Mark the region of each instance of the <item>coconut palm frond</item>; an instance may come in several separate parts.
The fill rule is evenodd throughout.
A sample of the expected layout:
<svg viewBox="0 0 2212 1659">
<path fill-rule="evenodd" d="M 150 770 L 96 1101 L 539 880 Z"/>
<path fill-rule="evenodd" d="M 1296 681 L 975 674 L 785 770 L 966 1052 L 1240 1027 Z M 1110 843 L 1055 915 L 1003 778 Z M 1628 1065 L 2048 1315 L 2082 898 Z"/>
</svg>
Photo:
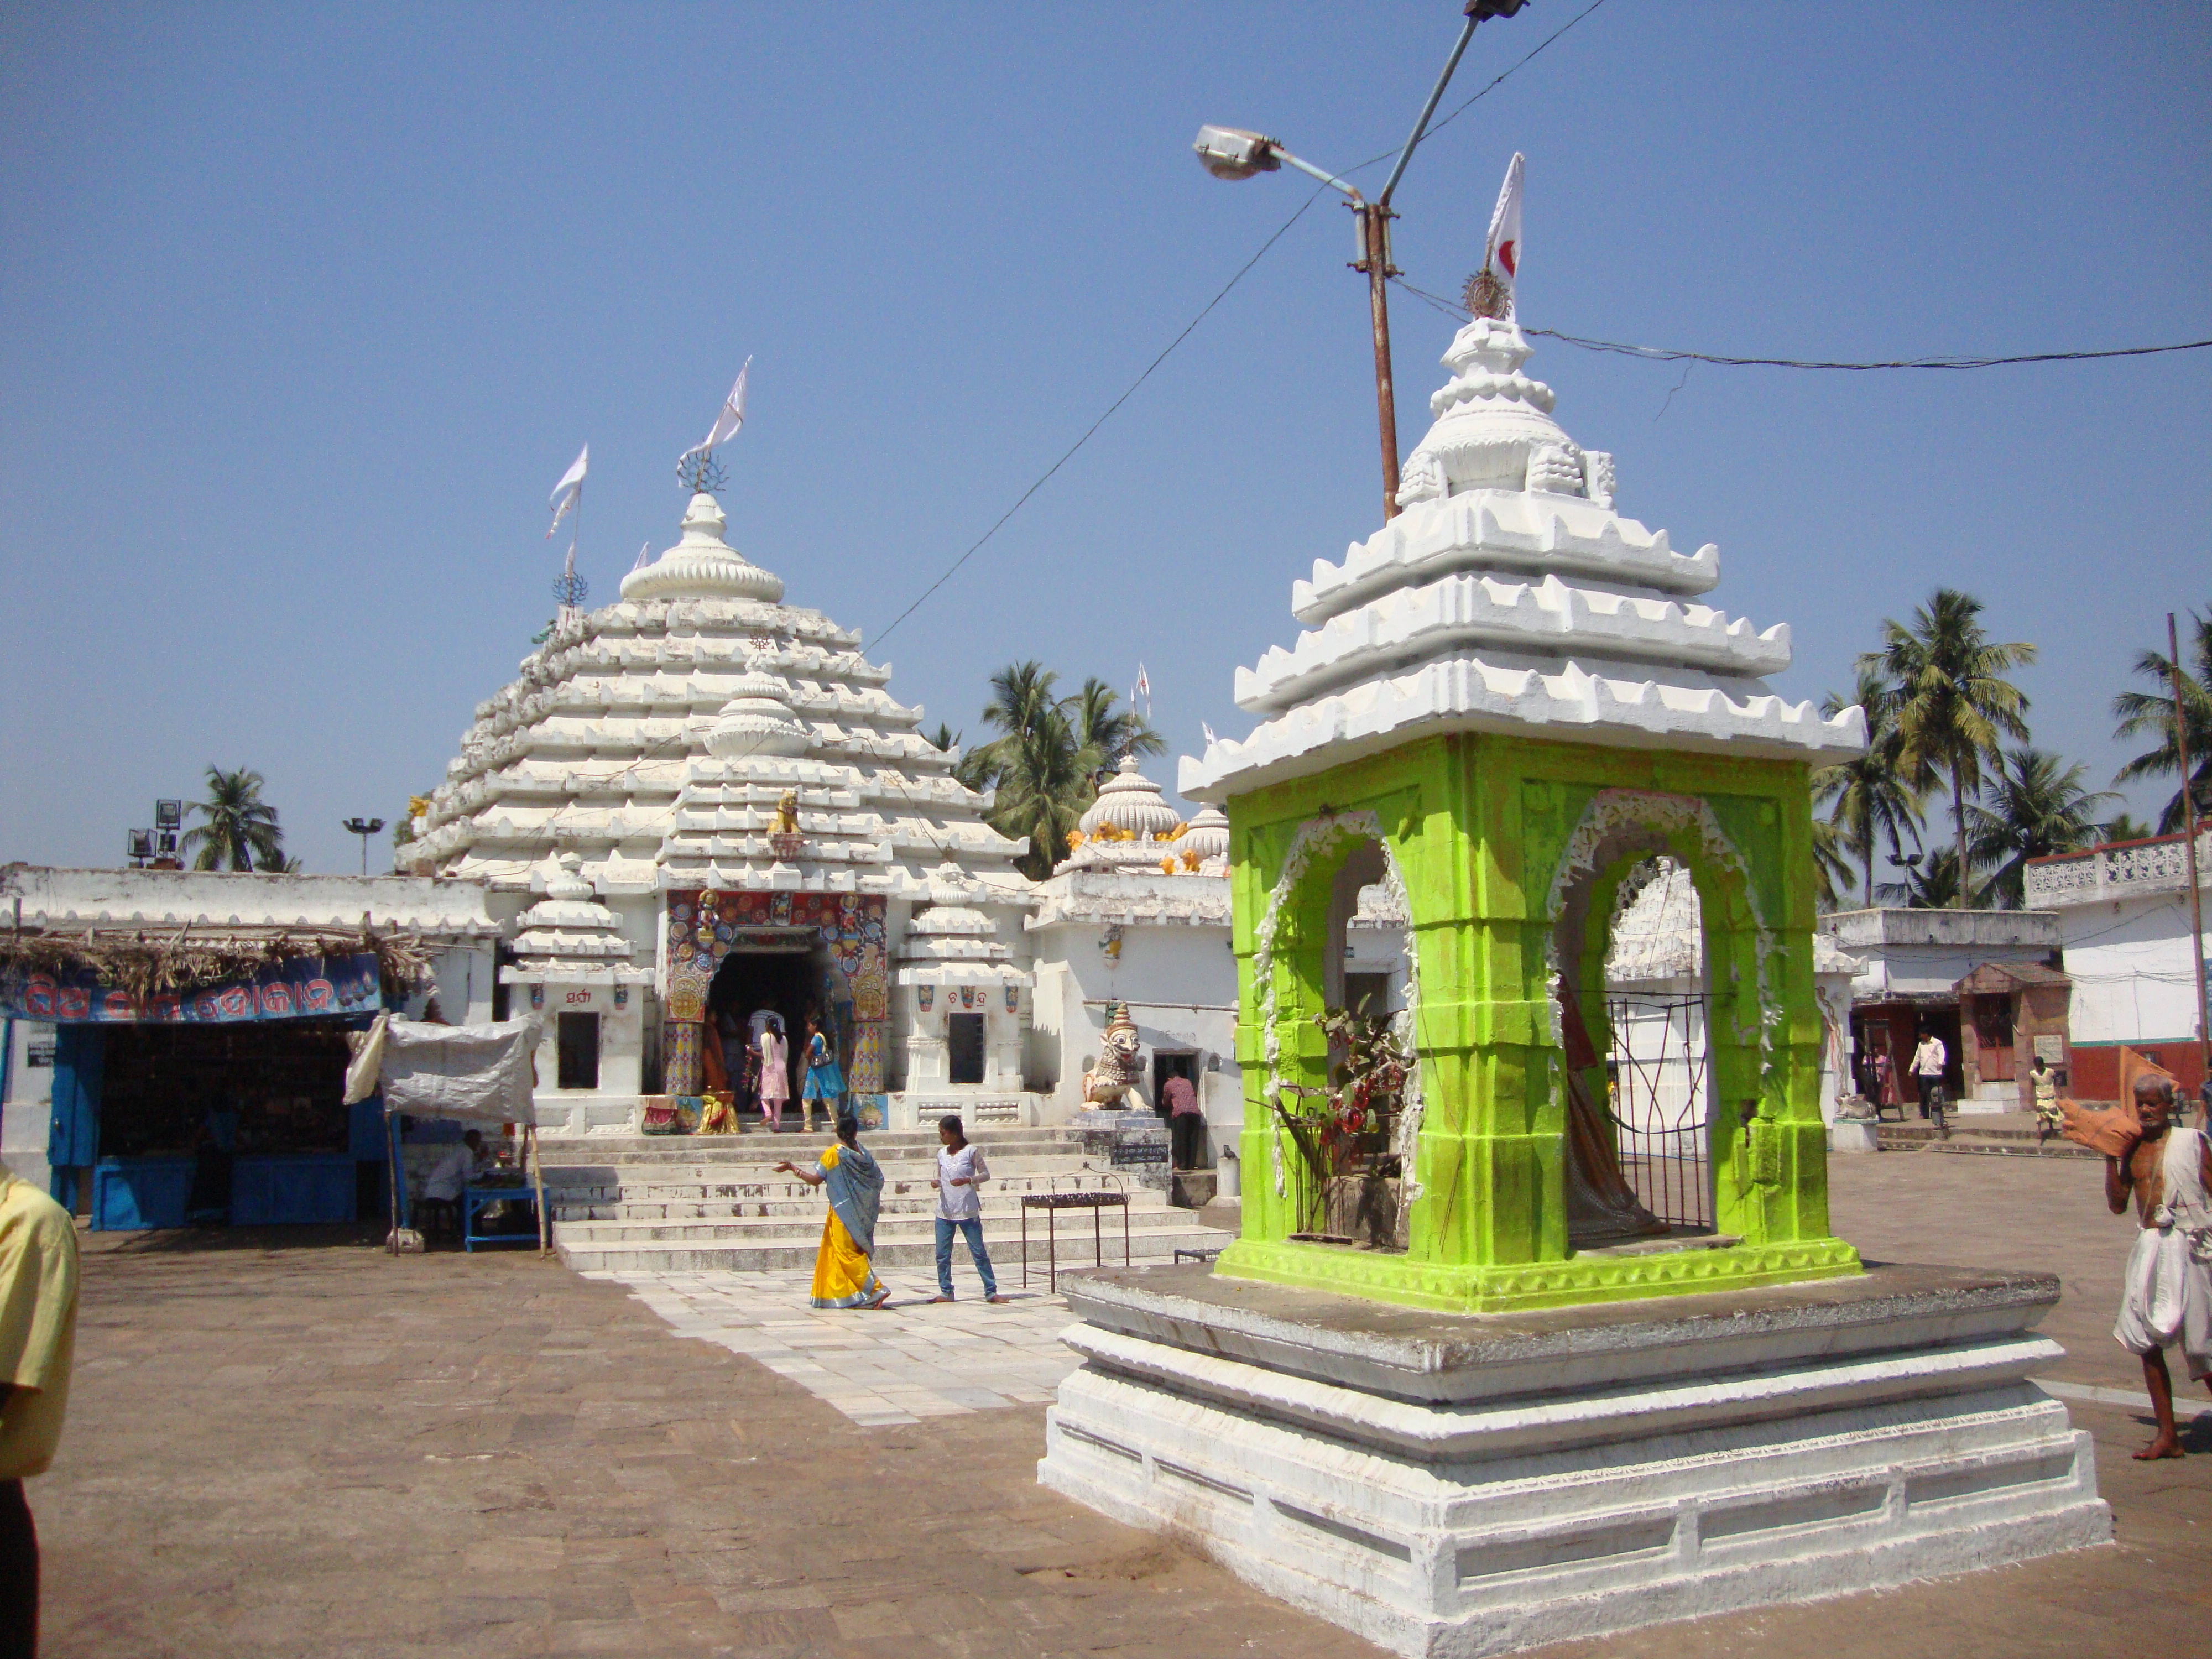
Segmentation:
<svg viewBox="0 0 2212 1659">
<path fill-rule="evenodd" d="M 2027 741 L 2028 698 L 2007 678 L 2010 671 L 2035 662 L 2038 650 L 2033 643 L 1990 641 L 1980 621 L 1983 601 L 1959 590 L 1940 588 L 1915 613 L 1911 625 L 1885 618 L 1882 648 L 1861 658 L 1860 665 L 1882 673 L 1894 689 L 1900 768 L 1915 787 L 1924 790 L 1945 781 L 1951 797 L 1954 866 L 1969 868 L 1967 800 L 1980 791 L 1984 765 L 1996 757 L 2003 737 Z M 1969 897 L 1970 882 L 1953 884 L 1960 905 Z"/>
<path fill-rule="evenodd" d="M 2176 737 L 2171 659 L 2162 652 L 2140 651 L 2132 666 L 2133 674 L 2152 681 L 2156 691 L 2124 690 L 2114 697 L 2115 737 L 2124 742 L 2149 737 L 2154 745 L 2120 767 L 2113 782 L 2127 783 L 2180 775 L 2180 759 Z M 2180 690 L 2191 767 L 2189 785 L 2200 819 L 2212 813 L 2212 606 L 2202 616 L 2192 611 L 2183 643 Z M 2160 808 L 2157 833 L 2173 834 L 2184 829 L 2185 817 L 2181 788 L 2178 787 Z"/>
</svg>

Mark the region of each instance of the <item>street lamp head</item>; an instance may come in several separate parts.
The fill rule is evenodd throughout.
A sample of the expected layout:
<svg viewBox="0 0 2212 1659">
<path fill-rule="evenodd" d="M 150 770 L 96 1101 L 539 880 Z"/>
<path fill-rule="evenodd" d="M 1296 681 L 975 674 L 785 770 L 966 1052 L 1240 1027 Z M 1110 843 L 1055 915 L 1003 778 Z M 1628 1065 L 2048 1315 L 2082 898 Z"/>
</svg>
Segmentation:
<svg viewBox="0 0 2212 1659">
<path fill-rule="evenodd" d="M 367 818 L 355 817 L 343 821 L 343 827 L 349 832 L 360 836 L 377 833 L 384 827 L 384 821 L 380 818 Z"/>
<path fill-rule="evenodd" d="M 1509 18 L 1516 15 L 1527 0 L 1466 0 L 1462 14 L 1477 23 L 1494 18 Z"/>
<path fill-rule="evenodd" d="M 1255 132 L 1208 125 L 1200 128 L 1193 148 L 1202 165 L 1216 178 L 1230 180 L 1247 179 L 1260 172 L 1279 170 L 1280 164 L 1276 142 Z"/>
</svg>

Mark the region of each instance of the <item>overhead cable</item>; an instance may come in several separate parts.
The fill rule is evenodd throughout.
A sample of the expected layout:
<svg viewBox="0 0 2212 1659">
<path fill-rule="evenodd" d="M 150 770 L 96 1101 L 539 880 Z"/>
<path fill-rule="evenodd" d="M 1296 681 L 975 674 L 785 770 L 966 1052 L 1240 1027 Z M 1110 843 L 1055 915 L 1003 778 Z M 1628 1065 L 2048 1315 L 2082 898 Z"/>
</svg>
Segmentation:
<svg viewBox="0 0 2212 1659">
<path fill-rule="evenodd" d="M 1765 356 L 1735 356 L 1679 349 L 1656 348 L 1579 337 L 1549 329 L 1524 326 L 1523 334 L 1550 338 L 1582 349 L 1630 356 L 1642 361 L 1854 372 L 1911 369 L 1963 370 L 2014 365 L 2133 357 L 2212 349 L 2212 338 L 2144 346 L 1997 356 L 1967 356 L 1865 361 L 1807 360 Z M 1415 287 L 1401 278 L 1392 279 L 1406 291 L 1447 314 L 1463 319 L 1470 314 L 1465 306 Z"/>
</svg>

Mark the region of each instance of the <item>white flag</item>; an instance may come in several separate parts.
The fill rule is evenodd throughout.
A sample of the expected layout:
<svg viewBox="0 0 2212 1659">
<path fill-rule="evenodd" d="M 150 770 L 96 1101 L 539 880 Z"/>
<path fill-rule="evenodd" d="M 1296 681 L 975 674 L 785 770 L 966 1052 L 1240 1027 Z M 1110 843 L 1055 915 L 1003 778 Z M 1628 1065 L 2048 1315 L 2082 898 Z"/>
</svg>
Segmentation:
<svg viewBox="0 0 2212 1659">
<path fill-rule="evenodd" d="M 1151 690 L 1148 678 L 1144 665 L 1140 662 L 1136 682 L 1130 698 L 1133 703 L 1141 699 L 1149 703 L 1151 697 Z"/>
<path fill-rule="evenodd" d="M 1485 255 L 1485 267 L 1493 271 L 1507 293 L 1507 317 L 1514 316 L 1514 293 L 1522 251 L 1522 219 L 1524 156 L 1516 151 L 1510 163 L 1491 221 Z"/>
<path fill-rule="evenodd" d="M 640 553 L 633 567 L 634 571 L 645 568 L 650 562 L 649 554 L 649 541 L 641 544 Z"/>
<path fill-rule="evenodd" d="M 706 440 L 684 453 L 684 456 L 712 450 L 734 435 L 741 428 L 744 420 L 750 359 L 749 355 Z"/>
<path fill-rule="evenodd" d="M 1209 723 L 1201 721 L 1201 730 L 1205 740 L 1209 748 L 1219 741 Z"/>
<path fill-rule="evenodd" d="M 588 447 L 587 443 L 553 489 L 549 503 L 555 515 L 547 532 L 547 539 L 551 538 L 564 516 L 579 504 L 582 487 L 587 472 Z"/>
</svg>

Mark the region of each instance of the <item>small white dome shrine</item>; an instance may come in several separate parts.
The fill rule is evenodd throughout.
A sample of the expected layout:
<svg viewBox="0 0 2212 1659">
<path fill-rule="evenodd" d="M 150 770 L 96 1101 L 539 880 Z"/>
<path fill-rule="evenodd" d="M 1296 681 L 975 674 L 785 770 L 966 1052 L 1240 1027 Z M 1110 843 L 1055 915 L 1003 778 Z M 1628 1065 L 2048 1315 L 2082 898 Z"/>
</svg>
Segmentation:
<svg viewBox="0 0 2212 1659">
<path fill-rule="evenodd" d="M 1079 820 L 1078 830 L 1089 836 L 1108 829 L 1123 837 L 1164 836 L 1176 829 L 1182 820 L 1163 799 L 1158 786 L 1142 775 L 1134 755 L 1123 756 L 1115 774 L 1099 787 L 1096 799 Z"/>
</svg>

